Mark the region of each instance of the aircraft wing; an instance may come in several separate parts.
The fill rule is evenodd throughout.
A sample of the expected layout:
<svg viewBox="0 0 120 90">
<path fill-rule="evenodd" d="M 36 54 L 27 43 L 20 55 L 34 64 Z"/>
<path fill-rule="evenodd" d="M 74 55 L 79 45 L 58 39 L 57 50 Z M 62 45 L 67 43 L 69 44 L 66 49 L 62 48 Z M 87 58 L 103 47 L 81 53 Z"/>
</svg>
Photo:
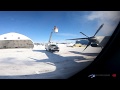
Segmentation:
<svg viewBox="0 0 120 90">
<path fill-rule="evenodd" d="M 66 39 L 69 40 L 76 40 L 85 39 L 89 39 L 87 38 L 75 38 L 73 39 Z"/>
</svg>

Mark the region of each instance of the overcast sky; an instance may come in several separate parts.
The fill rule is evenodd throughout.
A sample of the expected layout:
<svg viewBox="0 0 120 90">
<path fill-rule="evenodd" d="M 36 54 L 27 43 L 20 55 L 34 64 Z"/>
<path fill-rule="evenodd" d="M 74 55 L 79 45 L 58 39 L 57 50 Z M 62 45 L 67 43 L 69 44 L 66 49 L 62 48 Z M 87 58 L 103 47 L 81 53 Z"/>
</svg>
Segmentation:
<svg viewBox="0 0 120 90">
<path fill-rule="evenodd" d="M 56 41 L 61 42 L 67 39 L 78 38 L 86 37 L 81 34 L 78 32 L 82 32 L 85 34 L 89 36 L 93 36 L 101 24 L 105 24 L 104 25 L 101 29 L 96 36 L 108 36 L 112 34 L 117 25 L 120 20 L 120 11 L 0 11 L 0 34 L 6 34 L 4 33 L 14 32 L 19 33 L 25 35 L 33 40 L 33 42 L 48 42 L 50 35 L 51 32 L 55 25 L 56 26 L 57 26 L 59 31 L 57 32 L 59 33 L 53 33 L 52 37 L 52 41 Z"/>
</svg>

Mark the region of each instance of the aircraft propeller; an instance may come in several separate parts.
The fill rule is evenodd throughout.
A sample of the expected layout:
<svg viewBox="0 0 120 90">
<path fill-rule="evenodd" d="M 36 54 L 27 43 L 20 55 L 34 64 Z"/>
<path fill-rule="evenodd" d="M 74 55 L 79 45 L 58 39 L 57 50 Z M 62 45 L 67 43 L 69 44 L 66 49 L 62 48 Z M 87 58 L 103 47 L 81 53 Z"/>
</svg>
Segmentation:
<svg viewBox="0 0 120 90">
<path fill-rule="evenodd" d="M 89 41 L 87 45 L 83 51 L 90 45 L 91 45 L 92 42 L 94 42 L 98 44 L 99 44 L 96 38 L 95 37 L 95 36 L 100 30 L 103 26 L 105 24 L 102 24 L 95 33 L 92 37 L 88 37 L 88 36 L 81 32 L 80 33 L 84 35 L 85 37 L 86 35 L 86 38 L 82 38 L 70 39 L 66 39 L 69 40 L 75 40 L 84 39 L 88 39 L 88 41 Z M 102 47 L 101 46 L 101 48 L 102 48 Z"/>
</svg>

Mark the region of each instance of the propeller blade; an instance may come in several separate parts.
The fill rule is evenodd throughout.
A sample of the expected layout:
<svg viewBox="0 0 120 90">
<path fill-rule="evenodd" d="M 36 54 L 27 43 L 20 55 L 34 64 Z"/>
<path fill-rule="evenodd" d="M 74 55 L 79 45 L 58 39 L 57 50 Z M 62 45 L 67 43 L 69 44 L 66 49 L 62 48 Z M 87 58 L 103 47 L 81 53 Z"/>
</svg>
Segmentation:
<svg viewBox="0 0 120 90">
<path fill-rule="evenodd" d="M 95 36 L 103 26 L 105 24 L 102 24 L 98 29 L 94 35 Z"/>
<path fill-rule="evenodd" d="M 89 38 L 88 36 L 81 32 L 80 33 Z"/>
<path fill-rule="evenodd" d="M 89 42 L 83 51 L 92 43 L 90 42 Z"/>
<path fill-rule="evenodd" d="M 89 39 L 87 38 L 76 38 L 74 39 L 65 39 L 68 40 L 76 40 L 85 39 Z"/>
</svg>

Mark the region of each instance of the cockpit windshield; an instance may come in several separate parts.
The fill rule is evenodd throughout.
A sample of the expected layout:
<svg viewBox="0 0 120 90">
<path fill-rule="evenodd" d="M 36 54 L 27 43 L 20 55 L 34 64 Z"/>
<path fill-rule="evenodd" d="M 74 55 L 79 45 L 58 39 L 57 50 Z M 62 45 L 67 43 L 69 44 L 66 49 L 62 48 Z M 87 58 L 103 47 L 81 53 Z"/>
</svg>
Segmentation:
<svg viewBox="0 0 120 90">
<path fill-rule="evenodd" d="M 117 26 L 120 21 L 120 11 L 0 11 L 0 80 L 1 78 L 5 78 L 28 79 L 37 79 L 66 79 L 87 67 L 88 66 L 92 63 L 103 49 L 111 37 Z M 59 47 L 51 48 L 49 46 L 51 43 L 51 46 L 57 46 Z"/>
</svg>

